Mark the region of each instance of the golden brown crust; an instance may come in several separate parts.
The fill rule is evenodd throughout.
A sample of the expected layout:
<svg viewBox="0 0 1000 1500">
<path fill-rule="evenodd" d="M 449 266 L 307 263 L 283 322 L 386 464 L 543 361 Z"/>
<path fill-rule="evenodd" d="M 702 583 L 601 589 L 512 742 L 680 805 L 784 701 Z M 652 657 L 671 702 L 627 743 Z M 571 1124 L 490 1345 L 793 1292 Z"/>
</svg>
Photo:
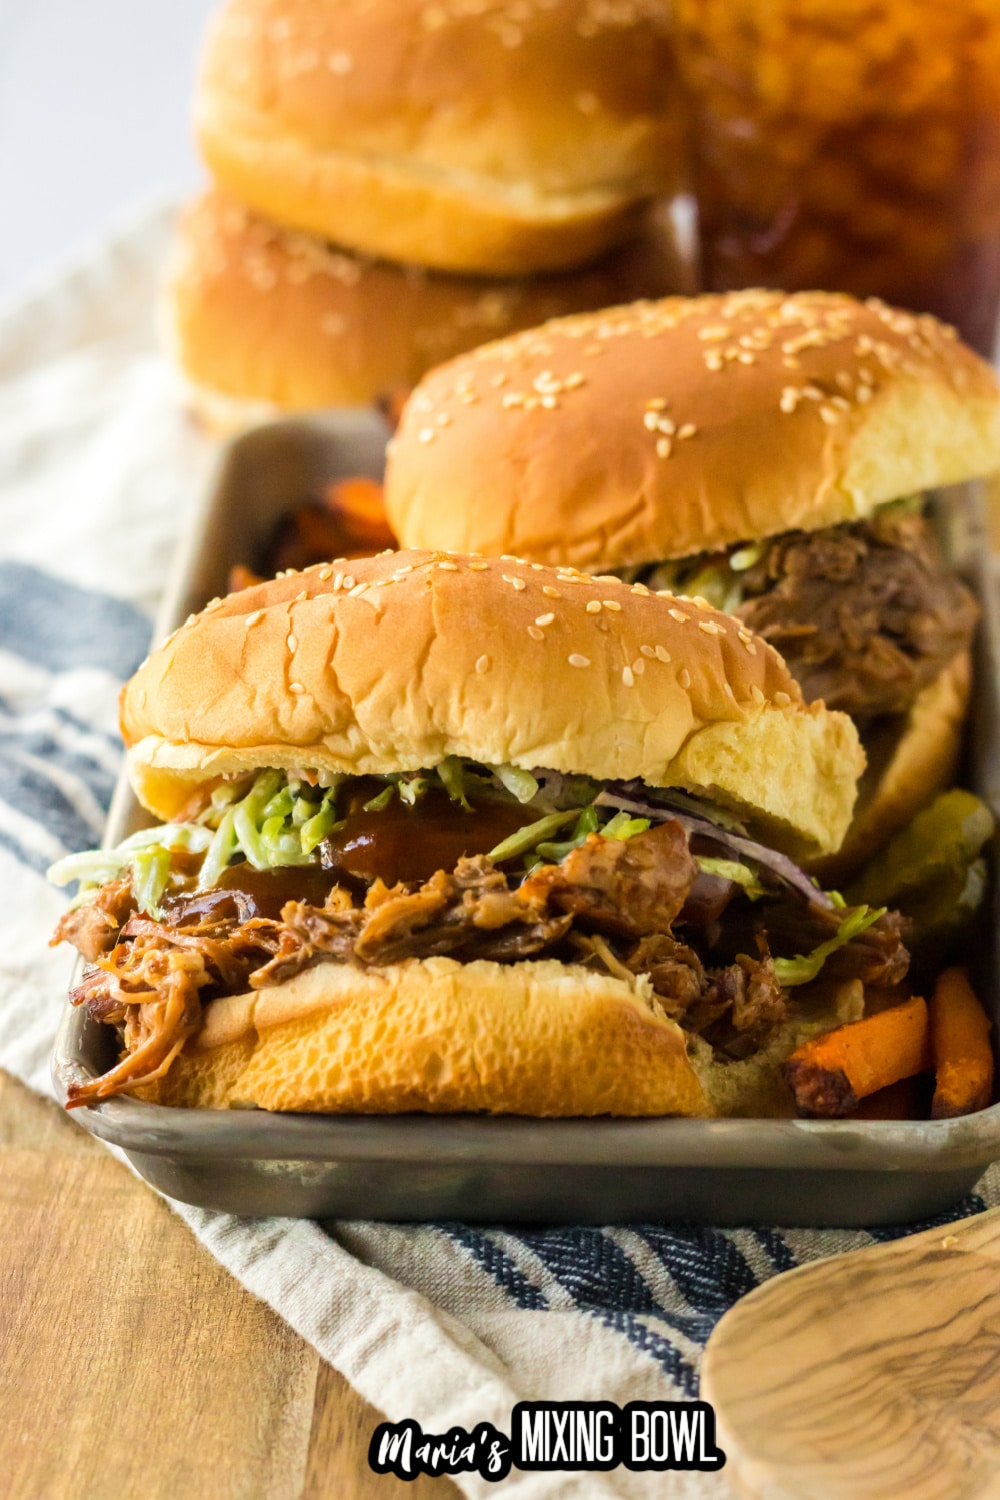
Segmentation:
<svg viewBox="0 0 1000 1500">
<path fill-rule="evenodd" d="M 869 765 L 859 785 L 857 810 L 840 851 L 811 865 L 812 871 L 825 886 L 843 884 L 952 779 L 958 759 L 962 730 L 971 688 L 972 663 L 968 651 L 957 655 L 919 695 L 901 723 L 888 729 L 885 743 L 868 745 Z"/>
<path fill-rule="evenodd" d="M 445 269 L 520 274 L 581 264 L 630 234 L 637 202 L 676 185 L 678 130 L 674 66 L 665 0 L 632 0 L 611 7 L 598 0 L 528 0 L 513 12 L 507 0 L 481 0 L 473 7 L 447 0 L 372 0 L 363 7 L 339 0 L 229 0 L 207 37 L 196 104 L 196 122 L 201 149 L 217 183 L 268 218 L 364 252 Z"/>
<path fill-rule="evenodd" d="M 585 773 L 602 780 L 641 778 L 651 785 L 686 786 L 732 807 L 789 850 L 837 848 L 848 823 L 863 757 L 848 717 L 808 705 L 777 652 L 707 605 L 560 568 L 413 551 L 324 565 L 216 600 L 150 656 L 123 691 L 122 724 L 133 783 L 146 806 L 165 818 L 173 816 L 199 780 L 269 766 L 374 775 L 434 766 L 451 753 L 484 762 Z"/>
<path fill-rule="evenodd" d="M 304 234 L 279 229 L 221 193 L 209 192 L 189 205 L 180 217 L 163 306 L 164 334 L 189 386 L 191 403 L 215 430 L 242 426 L 264 404 L 274 412 L 367 404 L 379 397 L 411 388 L 429 368 L 478 344 L 556 316 L 641 295 L 659 295 L 681 285 L 676 250 L 663 222 L 649 223 L 639 241 L 580 271 L 516 281 L 440 274 L 359 257 Z"/>
<path fill-rule="evenodd" d="M 390 521 L 403 543 L 501 552 L 607 568 L 684 556 L 798 528 L 813 529 L 863 517 L 882 501 L 1000 469 L 1000 392 L 994 372 L 939 323 L 838 294 L 746 292 L 659 301 L 565 319 L 462 356 L 427 376 L 412 396 L 390 450 L 386 492 Z M 439 422 L 446 424 L 432 445 L 420 443 L 420 431 Z"/>
<path fill-rule="evenodd" d="M 688 1060 L 683 1032 L 658 1010 L 640 981 L 633 990 L 621 980 L 549 959 L 509 965 L 433 958 L 372 970 L 331 963 L 317 965 L 277 988 L 210 1004 L 204 1035 L 178 1058 L 162 1081 L 137 1091 L 145 1100 L 177 1106 L 221 1108 L 254 1105 L 271 1110 L 370 1113 L 481 1111 L 538 1116 L 705 1114 L 704 1092 Z M 225 1022 L 215 1025 L 212 1011 L 228 1006 Z"/>
</svg>

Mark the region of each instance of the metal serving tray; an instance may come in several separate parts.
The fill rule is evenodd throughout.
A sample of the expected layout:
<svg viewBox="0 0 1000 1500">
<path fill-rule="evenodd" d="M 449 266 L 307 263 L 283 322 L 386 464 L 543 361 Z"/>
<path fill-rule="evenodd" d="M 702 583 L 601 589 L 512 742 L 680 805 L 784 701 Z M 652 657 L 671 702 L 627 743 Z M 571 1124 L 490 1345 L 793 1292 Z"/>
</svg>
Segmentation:
<svg viewBox="0 0 1000 1500">
<path fill-rule="evenodd" d="M 969 1191 L 986 1165 L 1000 1156 L 1000 1104 L 967 1118 L 938 1122 L 760 1120 L 550 1120 L 449 1116 L 353 1117 L 180 1110 L 118 1098 L 77 1113 L 90 1132 L 122 1148 L 138 1171 L 162 1192 L 188 1202 L 244 1214 L 557 1223 L 668 1221 L 854 1226 L 911 1220 L 940 1212 Z M 194 526 L 181 548 L 158 624 L 160 637 L 224 588 L 231 563 L 251 563 L 277 516 L 337 476 L 381 473 L 385 430 L 374 416 L 342 414 L 324 420 L 284 422 L 252 431 L 225 450 Z M 966 780 L 996 809 L 1000 809 L 1000 619 L 980 489 L 970 486 L 958 492 L 947 544 L 980 598 L 985 616 L 977 647 L 976 709 L 969 744 Z M 110 1062 L 107 1031 L 69 1006 L 53 1058 L 54 1079 L 63 1099 L 71 1080 L 94 1076 Z M 998 912 L 994 909 L 977 963 L 978 983 L 995 1020 L 1000 1020 Z M 106 834 L 111 844 L 147 820 L 123 779 L 114 800 Z"/>
</svg>

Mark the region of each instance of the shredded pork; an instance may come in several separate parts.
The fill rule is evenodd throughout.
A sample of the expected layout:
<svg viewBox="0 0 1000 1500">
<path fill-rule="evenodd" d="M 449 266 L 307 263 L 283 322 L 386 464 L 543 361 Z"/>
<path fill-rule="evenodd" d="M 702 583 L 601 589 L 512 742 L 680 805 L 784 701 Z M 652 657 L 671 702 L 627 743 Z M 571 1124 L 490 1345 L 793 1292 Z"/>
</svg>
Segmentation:
<svg viewBox="0 0 1000 1500">
<path fill-rule="evenodd" d="M 105 887 L 92 906 L 64 917 L 56 936 L 75 943 L 89 963 L 73 998 L 97 1019 L 121 1028 L 123 1058 L 102 1077 L 75 1088 L 69 1103 L 97 1101 L 162 1076 L 188 1039 L 200 1029 L 205 1004 L 216 997 L 282 983 L 311 965 L 331 961 L 376 967 L 444 953 L 465 962 L 484 958 L 504 963 L 544 955 L 587 964 L 628 979 L 647 974 L 664 1012 L 735 1057 L 757 1049 L 785 1014 L 786 1001 L 771 959 L 776 934 L 799 952 L 835 933 L 842 913 L 829 913 L 787 890 L 769 905 L 767 933 L 761 923 L 732 927 L 739 941 L 727 951 L 718 942 L 727 925 L 706 914 L 698 867 L 682 824 L 669 819 L 625 841 L 592 834 L 558 864 L 543 864 L 518 883 L 484 856 L 460 859 L 452 872 L 440 870 L 420 885 L 390 887 L 376 879 L 360 900 L 345 886 L 332 885 L 323 906 L 288 900 L 277 919 L 259 915 L 249 897 L 231 888 L 169 899 L 158 919 L 136 913 L 127 879 Z M 863 977 L 890 984 L 907 962 L 897 925 L 885 918 L 832 957 L 840 977 Z M 688 941 L 679 940 L 670 929 L 677 922 Z"/>
<path fill-rule="evenodd" d="M 869 520 L 808 532 L 791 532 L 770 542 L 761 561 L 741 576 L 746 598 L 736 611 L 751 630 L 769 640 L 782 653 L 808 701 L 823 699 L 830 708 L 842 709 L 860 721 L 907 712 L 916 697 L 971 640 L 978 613 L 974 599 L 944 559 L 922 515 L 889 509 Z"/>
</svg>

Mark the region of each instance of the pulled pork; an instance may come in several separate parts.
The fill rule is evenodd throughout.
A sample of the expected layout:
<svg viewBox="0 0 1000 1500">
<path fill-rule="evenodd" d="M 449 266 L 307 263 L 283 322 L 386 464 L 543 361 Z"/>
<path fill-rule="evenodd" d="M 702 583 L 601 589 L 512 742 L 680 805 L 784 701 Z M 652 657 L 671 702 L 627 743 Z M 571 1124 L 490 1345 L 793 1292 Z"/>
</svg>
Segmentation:
<svg viewBox="0 0 1000 1500">
<path fill-rule="evenodd" d="M 333 885 L 323 905 L 287 900 L 278 919 L 260 915 L 252 896 L 234 886 L 167 901 L 159 920 L 136 913 L 127 878 L 105 887 L 92 905 L 64 918 L 54 939 L 72 941 L 90 962 L 72 999 L 98 1019 L 122 1027 L 125 1055 L 106 1075 L 73 1089 L 70 1104 L 92 1102 L 160 1077 L 201 1023 L 204 1004 L 219 996 L 282 983 L 313 964 L 330 961 L 375 967 L 444 953 L 466 962 L 483 958 L 506 963 L 532 956 L 555 956 L 589 964 L 626 978 L 647 974 L 665 1012 L 736 1057 L 759 1047 L 786 1012 L 771 956 L 771 916 L 793 934 L 791 952 L 835 933 L 839 918 L 789 892 L 770 904 L 768 935 L 750 928 L 746 934 L 757 955 L 730 950 L 729 961 L 714 965 L 669 931 L 678 920 L 690 936 L 715 932 L 720 924 L 707 920 L 695 891 L 700 872 L 681 824 L 667 820 L 624 842 L 594 834 L 556 865 L 542 865 L 516 885 L 485 856 L 460 859 L 452 872 L 440 870 L 419 886 L 371 884 L 360 904 L 347 886 Z M 841 974 L 890 983 L 907 961 L 897 929 L 886 918 L 832 958 Z"/>
<path fill-rule="evenodd" d="M 783 654 L 807 701 L 819 699 L 864 723 L 879 716 L 906 713 L 916 697 L 971 640 L 978 610 L 970 593 L 946 563 L 922 515 L 889 508 L 867 520 L 810 532 L 792 532 L 772 540 L 760 561 L 740 576 L 746 597 L 735 613 Z"/>
</svg>

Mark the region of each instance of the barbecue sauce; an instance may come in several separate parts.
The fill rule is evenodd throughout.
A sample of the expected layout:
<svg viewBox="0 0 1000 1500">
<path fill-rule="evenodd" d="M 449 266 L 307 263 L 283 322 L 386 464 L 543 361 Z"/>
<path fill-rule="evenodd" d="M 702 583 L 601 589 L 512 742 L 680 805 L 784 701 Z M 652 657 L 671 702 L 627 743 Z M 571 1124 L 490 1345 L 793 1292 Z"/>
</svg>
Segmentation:
<svg viewBox="0 0 1000 1500">
<path fill-rule="evenodd" d="M 537 819 L 538 813 L 512 800 L 489 797 L 479 802 L 470 812 L 439 789 L 431 788 L 410 808 L 395 794 L 387 807 L 365 811 L 363 805 L 382 789 L 374 782 L 353 793 L 344 823 L 322 845 L 323 862 L 330 876 L 349 885 L 357 880 L 367 885 L 379 877 L 387 884 L 425 882 L 438 870 L 452 871 L 461 857 L 484 854 L 522 826 Z"/>
<path fill-rule="evenodd" d="M 342 825 L 320 846 L 320 860 L 310 864 L 258 870 L 245 861 L 225 868 L 214 890 L 181 898 L 186 922 L 236 914 L 222 907 L 220 891 L 238 896 L 241 920 L 256 917 L 278 919 L 285 904 L 294 900 L 322 908 L 332 887 L 342 884 L 360 901 L 369 885 L 379 876 L 389 887 L 399 883 L 423 883 L 439 870 L 452 871 L 462 856 L 486 853 L 538 814 L 515 802 L 493 797 L 483 799 L 469 812 L 442 791 L 431 788 L 410 808 L 395 794 L 387 807 L 366 811 L 364 804 L 384 790 L 384 784 L 365 780 L 350 797 Z"/>
</svg>

